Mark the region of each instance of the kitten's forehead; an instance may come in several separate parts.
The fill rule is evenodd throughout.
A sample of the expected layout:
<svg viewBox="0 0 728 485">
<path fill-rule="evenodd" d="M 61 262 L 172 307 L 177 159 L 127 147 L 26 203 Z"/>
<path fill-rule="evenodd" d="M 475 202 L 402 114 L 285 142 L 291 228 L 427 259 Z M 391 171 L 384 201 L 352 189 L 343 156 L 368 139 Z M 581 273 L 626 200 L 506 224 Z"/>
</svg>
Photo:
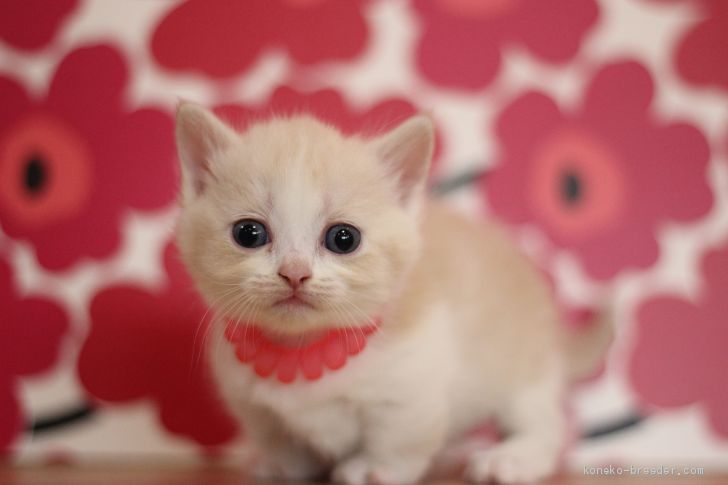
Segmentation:
<svg viewBox="0 0 728 485">
<path fill-rule="evenodd" d="M 291 249 L 300 250 L 297 246 L 310 247 L 313 236 L 310 229 L 319 226 L 325 222 L 327 210 L 330 205 L 330 197 L 325 182 L 317 172 L 314 165 L 306 162 L 311 159 L 305 155 L 305 147 L 300 147 L 301 151 L 293 155 L 294 159 L 287 163 L 282 164 L 269 180 L 262 185 L 266 193 L 265 197 L 268 208 L 269 218 L 276 223 L 276 229 L 283 240 L 288 241 Z"/>
<path fill-rule="evenodd" d="M 253 209 L 275 218 L 281 227 L 316 227 L 322 220 L 351 212 L 365 205 L 367 199 L 376 196 L 381 189 L 382 169 L 373 157 L 364 141 L 358 138 L 344 137 L 336 130 L 308 117 L 279 119 L 255 125 L 242 135 L 238 153 L 233 153 L 230 168 L 235 172 L 230 176 L 239 184 L 236 191 L 245 197 L 244 204 L 256 206 Z"/>
</svg>

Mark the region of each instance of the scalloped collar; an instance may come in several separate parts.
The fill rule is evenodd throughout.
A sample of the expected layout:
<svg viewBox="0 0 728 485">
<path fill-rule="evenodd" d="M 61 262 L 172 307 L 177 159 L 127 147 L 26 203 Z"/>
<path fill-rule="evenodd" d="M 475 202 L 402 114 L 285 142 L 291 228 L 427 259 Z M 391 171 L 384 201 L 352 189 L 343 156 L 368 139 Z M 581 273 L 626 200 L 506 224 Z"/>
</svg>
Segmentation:
<svg viewBox="0 0 728 485">
<path fill-rule="evenodd" d="M 241 363 L 252 366 L 254 371 L 259 377 L 266 378 L 273 376 L 282 384 L 294 383 L 299 377 L 306 381 L 315 381 L 321 378 L 325 373 L 338 370 L 344 367 L 349 359 L 364 350 L 370 336 L 377 332 L 382 319 L 376 318 L 371 325 L 355 328 L 333 328 L 326 331 L 319 337 L 303 345 L 294 345 L 281 343 L 270 338 L 257 326 L 253 324 L 229 321 L 225 330 L 225 338 L 234 346 L 236 356 Z"/>
</svg>

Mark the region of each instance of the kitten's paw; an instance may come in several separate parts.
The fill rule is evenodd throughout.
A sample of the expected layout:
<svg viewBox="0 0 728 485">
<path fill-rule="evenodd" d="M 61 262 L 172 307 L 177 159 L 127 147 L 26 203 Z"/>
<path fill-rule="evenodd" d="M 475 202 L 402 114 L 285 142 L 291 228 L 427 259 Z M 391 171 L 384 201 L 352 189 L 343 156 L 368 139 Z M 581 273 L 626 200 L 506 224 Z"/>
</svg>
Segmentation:
<svg viewBox="0 0 728 485">
<path fill-rule="evenodd" d="M 337 483 L 349 485 L 363 485 L 367 484 L 388 485 L 403 485 L 417 482 L 423 476 L 426 466 L 426 462 L 408 462 L 404 461 L 392 462 L 378 462 L 364 455 L 358 455 L 348 459 L 336 466 L 332 474 L 332 480 Z"/>
<path fill-rule="evenodd" d="M 323 474 L 323 466 L 312 458 L 304 454 L 296 455 L 290 454 L 286 454 L 284 458 L 280 456 L 273 458 L 262 459 L 256 462 L 252 467 L 251 475 L 256 478 L 263 480 L 308 480 L 318 478 Z"/>
<path fill-rule="evenodd" d="M 505 442 L 489 450 L 482 450 L 474 452 L 468 459 L 466 468 L 464 473 L 467 480 L 477 483 L 483 483 L 494 482 L 504 484 L 528 483 L 537 482 L 551 475 L 556 471 L 557 459 L 553 450 L 546 449 L 542 446 L 538 446 L 528 442 Z"/>
</svg>

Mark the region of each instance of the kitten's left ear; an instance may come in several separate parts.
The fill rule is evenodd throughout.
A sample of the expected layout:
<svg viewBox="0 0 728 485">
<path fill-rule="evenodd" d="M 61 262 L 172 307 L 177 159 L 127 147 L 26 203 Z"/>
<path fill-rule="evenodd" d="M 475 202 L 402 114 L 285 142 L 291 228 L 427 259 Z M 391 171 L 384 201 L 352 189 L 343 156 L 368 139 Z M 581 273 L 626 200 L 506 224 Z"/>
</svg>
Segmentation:
<svg viewBox="0 0 728 485">
<path fill-rule="evenodd" d="M 428 115 L 417 115 L 410 118 L 389 132 L 373 141 L 374 147 L 377 155 L 398 180 L 401 201 L 408 207 L 424 191 L 434 148 L 434 123 Z"/>
<path fill-rule="evenodd" d="M 176 139 L 179 158 L 181 163 L 183 195 L 185 199 L 202 193 L 207 185 L 214 176 L 215 169 L 212 165 L 215 154 L 228 148 L 236 139 L 236 133 L 219 119 L 211 112 L 199 105 L 188 101 L 181 101 L 178 106 L 176 120 Z"/>
</svg>

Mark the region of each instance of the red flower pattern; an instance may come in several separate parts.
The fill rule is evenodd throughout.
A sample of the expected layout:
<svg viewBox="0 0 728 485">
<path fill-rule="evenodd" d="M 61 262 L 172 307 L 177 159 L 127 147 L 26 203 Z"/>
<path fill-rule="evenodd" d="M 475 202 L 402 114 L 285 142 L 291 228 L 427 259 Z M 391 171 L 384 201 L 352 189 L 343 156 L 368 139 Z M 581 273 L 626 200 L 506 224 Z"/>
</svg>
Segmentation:
<svg viewBox="0 0 728 485">
<path fill-rule="evenodd" d="M 665 221 L 690 221 L 707 213 L 714 200 L 705 180 L 709 151 L 703 135 L 687 124 L 662 121 L 650 111 L 653 89 L 649 74 L 636 63 L 623 63 L 601 69 L 586 89 L 581 106 L 567 112 L 544 94 L 523 94 L 502 113 L 496 126 L 502 145 L 500 163 L 483 183 L 492 208 L 509 222 L 536 224 L 556 245 L 573 251 L 591 276 L 605 280 L 623 269 L 646 267 L 659 256 L 654 230 Z M 83 257 L 105 258 L 119 245 L 119 220 L 126 208 L 153 209 L 172 201 L 175 185 L 171 118 L 151 108 L 131 112 L 123 106 L 129 72 L 117 50 L 101 46 L 76 50 L 59 63 L 46 98 L 35 100 L 9 75 L 0 78 L 0 227 L 12 237 L 32 241 L 42 266 L 62 270 Z M 235 434 L 235 425 L 219 406 L 196 345 L 205 331 L 197 327 L 205 311 L 191 289 L 191 284 L 170 248 L 164 256 L 171 284 L 157 292 L 122 285 L 99 292 L 91 308 L 92 327 L 79 361 L 79 374 L 89 394 L 113 404 L 148 399 L 156 405 L 165 428 L 210 447 L 227 442 Z M 219 79 L 241 74 L 270 49 L 283 49 L 298 65 L 353 59 L 363 52 L 369 36 L 363 12 L 368 0 L 259 0 L 214 3 L 185 0 L 161 18 L 148 46 L 158 63 L 171 71 L 194 71 Z M 424 25 L 415 60 L 421 73 L 438 86 L 470 90 L 486 88 L 497 76 L 505 47 L 523 47 L 540 60 L 556 63 L 571 60 L 600 14 L 595 0 L 412 0 L 412 6 Z M 637 337 L 628 373 L 645 408 L 673 408 L 700 402 L 717 434 L 728 438 L 728 392 L 722 372 L 727 366 L 728 245 L 704 259 L 705 288 L 697 302 L 666 296 L 650 299 L 637 313 Z M 22 429 L 23 413 L 17 390 L 19 380 L 51 369 L 69 325 L 64 311 L 48 300 L 18 296 L 9 266 L 0 259 L 0 455 L 10 450 Z M 223 106 L 217 111 L 238 126 L 271 113 L 312 112 L 349 132 L 378 132 L 417 111 L 408 101 L 389 99 L 361 112 L 352 108 L 336 90 L 303 93 L 280 87 L 270 99 L 253 106 Z M 678 41 L 672 55 L 677 73 L 694 86 L 728 89 L 728 64 L 724 63 L 728 31 L 728 6 L 724 0 L 660 0 L 664 2 L 692 1 L 704 15 Z M 81 2 L 74 0 L 0 1 L 0 40 L 12 48 L 30 51 L 48 47 Z"/>
<path fill-rule="evenodd" d="M 91 330 L 79 356 L 78 371 L 82 384 L 95 398 L 114 403 L 122 403 L 145 399 L 153 401 L 158 408 L 162 425 L 172 433 L 186 436 L 205 446 L 220 445 L 232 439 L 236 432 L 236 424 L 226 413 L 216 396 L 201 345 L 205 334 L 205 306 L 197 295 L 172 246 L 165 252 L 165 263 L 170 284 L 160 292 L 149 292 L 135 286 L 120 286 L 107 289 L 96 295 L 91 305 Z"/>
<path fill-rule="evenodd" d="M 697 23 L 694 28 L 685 35 L 677 50 L 675 60 L 678 72 L 687 80 L 697 85 L 708 86 L 717 86 L 728 91 L 728 65 L 726 53 L 728 49 L 728 3 L 722 0 L 706 0 L 702 3 L 706 15 L 705 19 Z"/>
<path fill-rule="evenodd" d="M 700 10 L 703 18 L 684 34 L 677 45 L 673 60 L 678 73 L 687 81 L 696 85 L 707 87 L 714 86 L 728 91 L 728 63 L 726 63 L 726 51 L 728 47 L 728 3 L 722 0 L 651 0 L 659 3 L 668 4 L 691 2 Z"/>
<path fill-rule="evenodd" d="M 49 370 L 58 357 L 63 336 L 68 329 L 67 317 L 60 307 L 46 300 L 38 298 L 21 298 L 14 289 L 10 267 L 0 259 L 0 329 L 0 455 L 10 450 L 12 443 L 22 429 L 23 421 L 23 412 L 17 396 L 17 378 L 40 374 Z"/>
<path fill-rule="evenodd" d="M 598 18 L 598 8 L 594 0 L 497 0 L 493 1 L 471 0 L 414 0 L 414 7 L 419 12 L 424 24 L 423 34 L 417 49 L 416 57 L 418 66 L 423 75 L 436 84 L 448 87 L 467 89 L 479 89 L 488 85 L 495 77 L 500 67 L 502 48 L 510 44 L 520 44 L 540 58 L 550 62 L 563 62 L 569 60 L 577 53 L 583 37 Z"/>
<path fill-rule="evenodd" d="M 119 222 L 126 209 L 154 209 L 172 201 L 176 185 L 172 120 L 166 113 L 152 109 L 142 109 L 132 112 L 124 111 L 124 96 L 128 75 L 124 60 L 109 46 L 95 46 L 75 50 L 63 60 L 55 73 L 46 98 L 38 103 L 30 100 L 23 87 L 10 79 L 0 76 L 0 102 L 4 108 L 0 112 L 0 225 L 10 237 L 31 240 L 36 250 L 39 263 L 50 269 L 66 268 L 83 256 L 98 258 L 108 256 L 120 243 Z"/>
<path fill-rule="evenodd" d="M 354 58 L 363 51 L 367 38 L 367 27 L 361 12 L 365 0 L 256 0 L 217 2 L 212 9 L 209 1 L 201 0 L 188 0 L 175 8 L 159 23 L 151 41 L 151 52 L 161 65 L 169 69 L 199 71 L 213 77 L 230 77 L 244 72 L 267 47 L 284 47 L 295 61 L 301 64 L 314 64 L 322 61 Z M 235 46 L 233 49 L 220 46 Z"/>
<path fill-rule="evenodd" d="M 53 39 L 63 22 L 78 5 L 78 0 L 28 0 L 18 1 L 6 0 L 0 2 L 0 39 L 19 49 L 34 50 L 44 47 Z"/>
<path fill-rule="evenodd" d="M 705 278 L 704 290 L 699 300 L 694 302 L 675 297 L 665 296 L 651 299 L 640 307 L 637 316 L 637 340 L 632 352 L 630 367 L 630 375 L 633 386 L 646 407 L 674 408 L 698 402 L 703 404 L 713 429 L 728 440 L 728 380 L 725 373 L 728 368 L 728 278 L 728 245 L 718 250 L 710 253 L 703 259 L 703 270 Z"/>
<path fill-rule="evenodd" d="M 484 180 L 482 187 L 494 211 L 512 224 L 532 223 L 539 227 L 558 245 L 576 252 L 588 274 L 599 279 L 608 279 L 624 268 L 650 266 L 657 258 L 659 249 L 653 232 L 664 220 L 689 221 L 707 213 L 714 200 L 705 176 L 710 154 L 705 137 L 694 127 L 685 123 L 661 124 L 649 112 L 653 91 L 652 81 L 647 71 L 635 62 L 622 62 L 604 67 L 595 76 L 586 90 L 582 106 L 574 112 L 565 113 L 547 96 L 533 92 L 521 96 L 505 109 L 497 121 L 496 130 L 502 145 L 500 163 Z"/>
</svg>

